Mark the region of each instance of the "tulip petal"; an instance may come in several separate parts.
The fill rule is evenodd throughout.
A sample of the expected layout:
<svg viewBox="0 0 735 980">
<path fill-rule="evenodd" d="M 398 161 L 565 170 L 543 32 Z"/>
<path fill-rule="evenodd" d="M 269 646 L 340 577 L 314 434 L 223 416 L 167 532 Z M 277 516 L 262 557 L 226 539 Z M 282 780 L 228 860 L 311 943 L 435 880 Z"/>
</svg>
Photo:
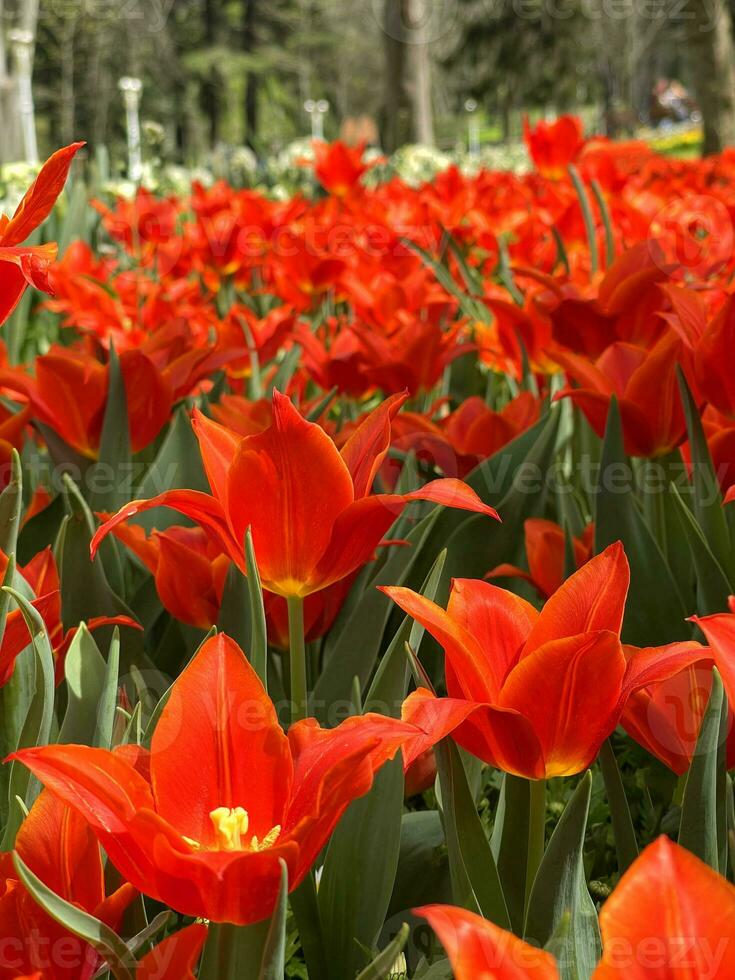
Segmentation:
<svg viewBox="0 0 735 980">
<path fill-rule="evenodd" d="M 174 684 L 156 727 L 151 744 L 151 780 L 157 813 L 181 834 L 206 846 L 214 846 L 216 836 L 209 814 L 219 807 L 242 808 L 248 812 L 250 823 L 249 833 L 261 839 L 275 826 L 281 824 L 291 786 L 293 772 L 288 740 L 279 726 L 274 707 L 258 677 L 235 642 L 221 633 L 206 642 Z M 196 779 L 192 778 L 192 763 L 196 763 Z"/>
<path fill-rule="evenodd" d="M 711 661 L 711 654 L 708 648 L 695 641 L 684 641 L 659 647 L 643 648 L 626 647 L 628 658 L 627 669 L 623 689 L 623 698 L 637 690 L 663 682 L 696 663 L 703 661 Z"/>
<path fill-rule="evenodd" d="M 559 974 L 554 957 L 549 953 L 532 946 L 491 922 L 465 909 L 449 906 L 434 905 L 413 909 L 414 915 L 426 918 L 447 952 L 456 980 L 532 980 L 558 980 Z"/>
<path fill-rule="evenodd" d="M 376 550 L 400 513 L 404 505 L 403 498 L 396 495 L 371 495 L 356 500 L 343 510 L 335 522 L 329 543 L 314 570 L 306 588 L 312 593 L 327 587 L 345 578 L 374 557 Z"/>
<path fill-rule="evenodd" d="M 342 448 L 341 455 L 350 472 L 353 482 L 355 499 L 359 499 L 368 495 L 372 488 L 375 477 L 389 449 L 391 440 L 391 421 L 408 398 L 408 392 L 401 392 L 394 395 L 384 401 L 363 420 Z"/>
<path fill-rule="evenodd" d="M 4 249 L 0 246 L 0 325 L 5 322 L 13 312 L 21 298 L 27 286 L 27 281 L 20 266 L 12 265 Z"/>
<path fill-rule="evenodd" d="M 192 416 L 192 425 L 198 441 L 205 471 L 213 496 L 219 501 L 226 513 L 227 507 L 227 476 L 242 440 L 241 436 L 222 425 L 207 418 L 199 410 L 195 410 Z"/>
<path fill-rule="evenodd" d="M 15 847 L 22 859 L 39 878 L 61 898 L 92 911 L 104 900 L 103 870 L 98 842 L 83 818 L 49 790 L 43 790 L 17 833 Z"/>
<path fill-rule="evenodd" d="M 549 641 L 525 656 L 509 674 L 501 693 L 499 705 L 519 711 L 531 724 L 540 741 L 545 759 L 547 777 L 576 774 L 590 765 L 605 738 L 613 731 L 618 721 L 621 690 L 626 667 L 619 637 L 611 631 L 597 631 Z"/>
<path fill-rule="evenodd" d="M 524 650 L 524 656 L 548 641 L 594 631 L 605 630 L 620 634 L 630 578 L 629 566 L 621 542 L 611 545 L 576 572 L 547 601 L 527 640 Z"/>
<path fill-rule="evenodd" d="M 692 617 L 692 621 L 702 630 L 710 646 L 717 668 L 721 675 L 730 703 L 735 706 L 735 616 L 731 613 L 721 613 L 705 617 Z"/>
<path fill-rule="evenodd" d="M 194 971 L 208 933 L 207 925 L 195 923 L 165 939 L 141 959 L 136 971 L 136 980 L 194 980 Z"/>
<path fill-rule="evenodd" d="M 471 487 L 463 481 L 452 478 L 445 478 L 432 481 L 419 489 L 404 495 L 405 501 L 422 500 L 428 501 L 448 507 L 484 514 L 497 520 L 501 519 L 497 511 L 489 505 L 485 504 Z"/>
<path fill-rule="evenodd" d="M 595 980 L 669 980 L 706 977 L 727 978 L 735 976 L 735 887 L 689 852 L 663 836 L 647 848 L 628 870 L 602 909 L 600 919 L 604 950 L 603 957 L 593 976 Z"/>
<path fill-rule="evenodd" d="M 93 560 L 102 541 L 117 525 L 142 512 L 159 507 L 169 507 L 183 514 L 200 525 L 209 535 L 213 542 L 233 559 L 244 570 L 244 558 L 242 548 L 232 537 L 227 526 L 222 508 L 213 497 L 203 492 L 188 490 L 170 490 L 148 500 L 135 500 L 126 505 L 97 529 L 90 546 L 90 553 Z"/>
<path fill-rule="evenodd" d="M 406 743 L 418 734 L 415 726 L 390 718 L 370 713 L 348 719 L 334 729 L 321 729 L 313 718 L 298 722 L 289 729 L 288 735 L 294 759 L 294 781 L 290 804 L 284 822 L 284 839 L 296 839 L 301 847 L 297 880 L 290 884 L 294 888 L 306 872 L 328 838 L 349 803 L 368 792 L 372 785 L 375 772 Z"/>
<path fill-rule="evenodd" d="M 17 245 L 25 241 L 29 236 L 49 215 L 58 197 L 64 188 L 73 158 L 80 148 L 86 144 L 82 142 L 76 142 L 57 151 L 45 162 L 38 175 L 18 206 L 12 218 L 3 230 L 1 243 L 8 246 Z"/>
<path fill-rule="evenodd" d="M 473 635 L 456 622 L 446 611 L 429 599 L 403 587 L 381 587 L 381 591 L 387 595 L 405 612 L 426 628 L 442 647 L 463 694 L 469 700 L 484 703 L 493 700 L 493 685 L 492 678 L 496 672 L 489 671 L 488 658 L 493 651 L 484 651 Z"/>
<path fill-rule="evenodd" d="M 122 753 L 76 745 L 50 745 L 22 750 L 9 757 L 25 764 L 44 785 L 70 806 L 86 820 L 114 864 L 133 885 L 145 888 L 145 882 L 152 879 L 153 869 L 147 851 L 148 842 L 144 841 L 144 847 L 130 836 L 129 827 L 136 814 L 154 807 L 150 787 Z"/>
<path fill-rule="evenodd" d="M 450 698 L 439 698 L 425 688 L 417 688 L 405 701 L 401 710 L 401 720 L 418 728 L 422 734 L 418 734 L 403 746 L 404 770 L 425 752 L 451 733 L 475 711 L 477 706 L 474 702 Z"/>
<path fill-rule="evenodd" d="M 227 497 L 231 503 L 228 520 L 235 539 L 241 542 L 250 526 L 260 574 L 265 588 L 286 595 L 302 595 L 329 543 L 335 521 L 354 499 L 352 479 L 334 443 L 319 425 L 305 421 L 287 398 L 275 390 L 273 397 L 274 424 L 262 433 L 243 439 L 229 471 Z"/>
<path fill-rule="evenodd" d="M 447 611 L 452 620 L 473 637 L 483 654 L 484 667 L 489 673 L 491 695 L 487 700 L 496 701 L 508 673 L 518 660 L 520 653 L 529 634 L 539 618 L 539 613 L 530 603 L 513 593 L 483 581 L 464 579 L 454 579 L 452 586 Z"/>
</svg>

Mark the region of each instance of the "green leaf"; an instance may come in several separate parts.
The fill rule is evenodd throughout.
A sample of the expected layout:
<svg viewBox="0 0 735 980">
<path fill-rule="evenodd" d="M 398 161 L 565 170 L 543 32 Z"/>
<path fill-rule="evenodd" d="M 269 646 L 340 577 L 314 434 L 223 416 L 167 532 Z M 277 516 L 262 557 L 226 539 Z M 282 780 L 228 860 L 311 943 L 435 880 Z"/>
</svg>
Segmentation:
<svg viewBox="0 0 735 980">
<path fill-rule="evenodd" d="M 397 959 L 404 949 L 410 932 L 408 924 L 404 923 L 393 940 L 358 976 L 355 980 L 387 980 L 390 976 Z"/>
<path fill-rule="evenodd" d="M 530 785 L 528 779 L 504 773 L 498 806 L 495 817 L 491 839 L 491 849 L 495 859 L 513 930 L 517 935 L 522 933 L 525 914 L 525 900 L 527 853 L 529 837 Z"/>
<path fill-rule="evenodd" d="M 233 562 L 227 573 L 225 580 L 217 626 L 219 631 L 224 632 L 238 643 L 243 650 L 248 651 L 248 647 L 252 640 L 254 628 L 251 612 L 251 596 L 247 578 Z"/>
<path fill-rule="evenodd" d="M 317 901 L 317 891 L 313 872 L 309 872 L 299 886 L 290 894 L 290 902 L 298 928 L 299 937 L 310 977 L 326 978 L 328 976 Z"/>
<path fill-rule="evenodd" d="M 148 499 L 170 489 L 189 489 L 209 492 L 209 485 L 203 470 L 199 446 L 186 410 L 182 407 L 178 409 L 154 460 L 134 493 L 137 498 Z M 137 514 L 134 522 L 149 531 L 155 528 L 162 530 L 185 521 L 181 515 L 169 509 L 163 508 Z"/>
<path fill-rule="evenodd" d="M 586 232 L 590 256 L 590 268 L 592 276 L 596 274 L 600 267 L 599 251 L 597 242 L 596 223 L 589 198 L 583 181 L 578 171 L 571 163 L 568 167 L 568 172 L 574 186 L 581 208 Z"/>
<path fill-rule="evenodd" d="M 91 945 L 107 963 L 116 980 L 133 980 L 135 968 L 135 958 L 121 938 L 111 929 L 98 919 L 58 896 L 41 881 L 27 866 L 16 852 L 12 857 L 19 879 L 37 903 L 57 922 L 69 931 Z"/>
<path fill-rule="evenodd" d="M 601 941 L 596 909 L 587 887 L 583 860 L 585 835 L 590 804 L 592 780 L 591 773 L 587 772 L 579 783 L 550 839 L 533 885 L 525 928 L 525 938 L 533 943 L 548 948 L 558 959 L 563 980 L 587 979 L 591 976 L 601 955 Z M 569 916 L 569 928 L 558 929 L 565 916 Z"/>
<path fill-rule="evenodd" d="M 607 739 L 601 747 L 599 759 L 607 796 L 615 842 L 619 873 L 622 874 L 638 856 L 638 847 L 633 823 L 622 778 L 611 741 Z"/>
<path fill-rule="evenodd" d="M 445 739 L 435 748 L 441 793 L 441 808 L 447 844 L 454 903 L 486 918 L 505 929 L 510 929 L 510 920 L 495 860 L 477 811 L 458 749 L 449 739 Z"/>
<path fill-rule="evenodd" d="M 280 980 L 284 977 L 285 963 L 286 930 L 288 907 L 288 870 L 285 862 L 281 858 L 281 884 L 278 898 L 274 912 L 271 918 L 263 952 L 258 980 Z"/>
<path fill-rule="evenodd" d="M 11 469 L 9 482 L 0 495 L 0 550 L 7 556 L 16 553 L 18 536 L 23 505 L 22 492 L 22 470 L 20 456 L 14 448 L 11 454 Z"/>
<path fill-rule="evenodd" d="M 364 712 L 372 711 L 400 718 L 400 706 L 406 695 L 409 670 L 405 655 L 406 642 L 417 655 L 425 632 L 425 627 L 410 617 L 406 616 L 384 656 L 382 657 L 365 700 Z M 419 593 L 432 601 L 436 595 L 446 558 L 446 549 L 439 554 Z"/>
<path fill-rule="evenodd" d="M 250 661 L 267 691 L 267 629 L 262 586 L 253 545 L 251 528 L 248 528 L 245 538 L 245 552 L 250 610 L 251 634 L 249 649 Z"/>
<path fill-rule="evenodd" d="M 394 607 L 390 599 L 375 587 L 379 585 L 400 585 L 404 583 L 427 540 L 432 527 L 439 517 L 441 509 L 435 508 L 417 524 L 408 536 L 409 545 L 395 548 L 376 577 L 366 589 L 327 655 L 325 666 L 315 685 L 313 707 L 314 713 L 323 723 L 327 721 L 330 705 L 350 700 L 353 677 L 358 676 L 362 689 L 375 668 L 387 622 Z"/>
<path fill-rule="evenodd" d="M 717 670 L 713 670 L 712 689 L 692 761 L 684 788 L 678 842 L 714 869 L 726 873 L 727 860 L 726 769 L 724 757 L 727 733 L 727 704 L 721 679 Z"/>
<path fill-rule="evenodd" d="M 65 480 L 67 513 L 57 545 L 57 556 L 62 586 L 62 618 L 65 625 L 70 627 L 97 616 L 131 615 L 130 610 L 110 587 L 99 555 L 92 563 L 89 551 L 90 543 L 95 530 L 95 519 L 75 483 L 67 476 Z"/>
<path fill-rule="evenodd" d="M 397 873 L 387 915 L 387 919 L 416 907 L 429 904 L 451 904 L 452 899 L 444 832 L 440 815 L 437 810 L 419 810 L 403 814 L 401 828 L 401 837 Z"/>
<path fill-rule="evenodd" d="M 131 470 L 131 454 L 126 391 L 116 350 L 111 346 L 109 357 L 109 379 L 107 399 L 101 435 L 98 460 L 87 475 L 90 488 L 90 506 L 93 511 L 115 512 L 130 500 L 132 488 L 129 481 Z"/>
<path fill-rule="evenodd" d="M 722 495 L 703 428 L 700 410 L 695 402 L 683 371 L 677 367 L 682 404 L 685 413 L 691 456 L 694 511 L 697 523 L 717 561 L 731 579 L 735 570 L 735 564 L 728 525 L 722 505 Z"/>
<path fill-rule="evenodd" d="M 380 769 L 368 794 L 352 802 L 341 819 L 327 847 L 317 898 L 329 978 L 339 980 L 354 976 L 365 963 L 365 951 L 374 949 L 384 923 L 394 884 L 399 854 L 404 783 L 401 754 Z"/>
<path fill-rule="evenodd" d="M 601 482 L 596 491 L 595 549 L 597 553 L 618 540 L 622 541 L 631 571 L 631 594 L 636 600 L 627 603 L 623 632 L 623 641 L 640 646 L 659 645 L 680 640 L 683 623 L 688 613 L 681 601 L 676 583 L 661 549 L 644 521 L 632 492 L 633 472 L 630 462 L 624 451 L 621 422 L 617 400 L 613 398 L 610 405 L 600 465 Z"/>
<path fill-rule="evenodd" d="M 93 740 L 93 746 L 111 750 L 114 721 L 117 702 L 120 655 L 120 636 L 119 629 L 115 627 L 109 649 L 104 681 L 100 696 L 99 706 Z"/>
<path fill-rule="evenodd" d="M 677 506 L 677 513 L 693 562 L 696 574 L 697 613 L 704 616 L 716 613 L 727 607 L 727 601 L 733 589 L 723 569 L 709 545 L 702 530 L 695 517 L 686 505 L 676 487 L 672 486 L 671 491 Z"/>
<path fill-rule="evenodd" d="M 457 300 L 464 315 L 473 320 L 479 320 L 485 323 L 489 323 L 493 320 L 491 313 L 482 301 L 473 298 L 458 285 L 447 266 L 434 258 L 431 254 L 416 243 L 406 238 L 402 238 L 401 242 L 410 250 L 417 254 L 434 273 L 437 280 L 444 289 Z"/>
<path fill-rule="evenodd" d="M 55 690 L 54 685 L 54 660 L 47 631 L 41 616 L 25 597 L 9 586 L 2 587 L 18 604 L 31 636 L 35 660 L 35 682 L 34 693 L 28 709 L 16 749 L 48 745 L 52 726 Z M 23 816 L 15 798 L 22 800 L 28 810 L 40 791 L 40 784 L 27 768 L 18 761 L 12 761 L 10 768 L 8 793 L 9 807 L 9 816 L 2 843 L 2 850 L 11 850 Z"/>
<path fill-rule="evenodd" d="M 199 970 L 199 980 L 261 980 L 261 965 L 263 953 L 268 939 L 270 920 L 266 920 L 249 926 L 240 926 L 224 923 L 211 923 Z"/>
<path fill-rule="evenodd" d="M 86 624 L 81 623 L 73 638 L 65 659 L 64 668 L 67 696 L 67 707 L 58 737 L 59 744 L 93 744 L 98 725 L 98 716 L 99 706 L 105 686 L 107 666 L 99 649 Z"/>
</svg>

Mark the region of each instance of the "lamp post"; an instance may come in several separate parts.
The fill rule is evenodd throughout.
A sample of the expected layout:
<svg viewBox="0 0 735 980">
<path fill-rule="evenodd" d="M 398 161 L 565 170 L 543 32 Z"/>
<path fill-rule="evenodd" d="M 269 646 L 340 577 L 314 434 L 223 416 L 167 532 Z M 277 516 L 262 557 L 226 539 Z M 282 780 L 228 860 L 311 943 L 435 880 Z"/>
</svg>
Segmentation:
<svg viewBox="0 0 735 980">
<path fill-rule="evenodd" d="M 304 109 L 309 116 L 311 122 L 312 138 L 318 140 L 323 140 L 324 136 L 324 117 L 329 110 L 329 102 L 324 99 L 317 100 L 309 99 L 304 104 Z"/>
<path fill-rule="evenodd" d="M 122 94 L 126 112 L 126 119 L 128 150 L 128 176 L 131 181 L 138 183 L 142 176 L 141 138 L 139 116 L 139 106 L 142 83 L 140 79 L 126 76 L 119 80 L 118 87 Z"/>
<path fill-rule="evenodd" d="M 468 115 L 468 150 L 470 156 L 475 157 L 479 155 L 480 149 L 480 139 L 479 120 L 477 116 L 478 102 L 473 99 L 467 99 L 464 105 L 465 110 Z"/>
<path fill-rule="evenodd" d="M 18 103 L 25 157 L 28 163 L 35 164 L 39 162 L 36 136 L 34 107 L 32 87 L 32 56 L 34 41 L 34 36 L 30 31 L 18 30 L 12 30 L 8 36 L 13 50 L 17 76 L 18 92 Z"/>
</svg>

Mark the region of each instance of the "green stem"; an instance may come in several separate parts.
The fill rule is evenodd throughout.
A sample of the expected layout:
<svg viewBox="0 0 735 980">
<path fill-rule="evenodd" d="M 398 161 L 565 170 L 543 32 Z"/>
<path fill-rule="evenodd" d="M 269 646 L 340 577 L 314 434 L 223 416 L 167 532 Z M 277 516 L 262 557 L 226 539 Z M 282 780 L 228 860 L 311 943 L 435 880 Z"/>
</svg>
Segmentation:
<svg viewBox="0 0 735 980">
<path fill-rule="evenodd" d="M 531 892 L 545 849 L 546 795 L 546 784 L 545 779 L 530 781 L 527 863 L 526 868 L 525 906 L 528 911 Z"/>
<path fill-rule="evenodd" d="M 291 688 L 290 692 L 292 711 L 292 723 L 305 718 L 307 714 L 307 694 L 306 657 L 304 631 L 303 598 L 290 595 L 287 600 L 289 625 L 290 675 Z"/>
</svg>

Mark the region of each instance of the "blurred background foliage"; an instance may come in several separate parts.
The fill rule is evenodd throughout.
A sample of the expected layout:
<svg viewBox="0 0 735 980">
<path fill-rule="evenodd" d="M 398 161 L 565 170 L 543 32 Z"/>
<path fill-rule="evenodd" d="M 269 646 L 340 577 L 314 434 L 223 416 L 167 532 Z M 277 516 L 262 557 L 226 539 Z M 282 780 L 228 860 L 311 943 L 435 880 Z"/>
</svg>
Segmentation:
<svg viewBox="0 0 735 980">
<path fill-rule="evenodd" d="M 388 151 L 414 141 L 450 150 L 468 138 L 468 99 L 476 102 L 481 142 L 518 141 L 524 112 L 534 117 L 581 111 L 590 129 L 615 136 L 636 135 L 642 125 L 661 123 L 652 105 L 652 92 L 661 80 L 674 80 L 690 93 L 704 117 L 705 148 L 711 151 L 735 140 L 735 90 L 732 0 L 371 0 L 89 0 L 0 0 L 0 162 L 20 158 L 12 120 L 14 72 L 13 32 L 21 29 L 34 36 L 33 77 L 39 142 L 43 152 L 79 137 L 110 148 L 113 159 L 124 158 L 125 128 L 118 78 L 133 75 L 143 80 L 141 119 L 157 124 L 160 149 L 168 160 L 191 166 L 205 161 L 217 147 L 248 146 L 261 157 L 274 153 L 311 131 L 304 103 L 309 99 L 326 99 L 325 136 L 363 136 Z"/>
</svg>

